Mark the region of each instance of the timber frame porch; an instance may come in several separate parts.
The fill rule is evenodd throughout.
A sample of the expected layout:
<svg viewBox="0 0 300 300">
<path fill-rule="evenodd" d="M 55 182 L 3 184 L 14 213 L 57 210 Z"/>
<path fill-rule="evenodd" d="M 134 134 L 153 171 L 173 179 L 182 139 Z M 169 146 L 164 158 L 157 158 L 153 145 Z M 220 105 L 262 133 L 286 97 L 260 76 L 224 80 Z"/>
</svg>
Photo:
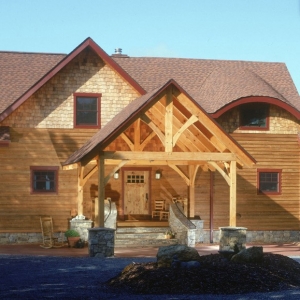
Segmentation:
<svg viewBox="0 0 300 300">
<path fill-rule="evenodd" d="M 136 99 L 100 130 L 81 148 L 70 156 L 63 166 L 65 170 L 78 168 L 78 214 L 82 214 L 83 192 L 83 187 L 94 173 L 98 172 L 98 188 L 99 210 L 95 222 L 95 226 L 104 227 L 104 212 L 105 186 L 115 173 L 124 166 L 167 166 L 175 170 L 189 188 L 188 192 L 189 208 L 188 217 L 195 217 L 195 180 L 198 170 L 219 172 L 227 183 L 230 190 L 229 226 L 236 226 L 236 179 L 237 167 L 251 167 L 256 161 L 222 129 L 173 79 L 161 87 Z M 109 174 L 105 174 L 105 165 L 109 165 L 114 168 Z M 124 151 L 114 151 L 120 143 L 125 144 Z M 86 172 L 86 165 L 95 165 Z M 181 166 L 187 167 L 187 172 L 182 171 Z M 156 151 L 163 147 L 164 151 Z M 155 139 L 155 144 L 150 143 Z"/>
</svg>

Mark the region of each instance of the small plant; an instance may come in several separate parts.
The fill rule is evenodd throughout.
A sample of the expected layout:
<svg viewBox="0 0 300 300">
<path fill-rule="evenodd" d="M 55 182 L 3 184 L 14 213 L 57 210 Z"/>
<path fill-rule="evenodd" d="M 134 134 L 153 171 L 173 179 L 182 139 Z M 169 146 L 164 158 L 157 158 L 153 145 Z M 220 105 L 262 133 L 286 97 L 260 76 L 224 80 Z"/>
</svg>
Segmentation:
<svg viewBox="0 0 300 300">
<path fill-rule="evenodd" d="M 80 235 L 77 231 L 73 229 L 70 229 L 65 232 L 65 236 L 68 238 L 69 237 L 80 237 Z"/>
<path fill-rule="evenodd" d="M 165 236 L 167 236 L 171 238 L 175 238 L 176 233 L 175 233 L 170 229 L 165 232 Z"/>
</svg>

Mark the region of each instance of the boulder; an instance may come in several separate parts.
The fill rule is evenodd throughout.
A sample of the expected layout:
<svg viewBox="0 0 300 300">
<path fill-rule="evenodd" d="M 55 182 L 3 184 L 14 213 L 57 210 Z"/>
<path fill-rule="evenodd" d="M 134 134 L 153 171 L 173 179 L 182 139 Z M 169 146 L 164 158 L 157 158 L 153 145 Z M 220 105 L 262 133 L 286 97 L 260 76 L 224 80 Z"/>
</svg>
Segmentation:
<svg viewBox="0 0 300 300">
<path fill-rule="evenodd" d="M 261 262 L 263 259 L 263 247 L 259 246 L 258 247 L 254 246 L 253 247 L 249 247 L 251 248 L 241 250 L 240 252 L 232 256 L 231 261 L 232 261 L 240 263 L 254 263 Z"/>
<path fill-rule="evenodd" d="M 190 269 L 199 268 L 201 266 L 199 262 L 194 260 L 192 261 L 183 262 L 178 259 L 177 255 L 175 255 L 172 260 L 171 266 L 175 269 Z"/>
<path fill-rule="evenodd" d="M 172 261 L 173 261 L 173 257 L 176 256 L 178 260 L 182 261 L 180 262 L 197 261 L 200 257 L 200 256 L 196 249 L 189 247 L 185 245 L 171 245 L 169 246 L 165 246 L 159 247 L 156 257 L 157 257 L 157 262 L 159 267 L 171 267 Z"/>
</svg>

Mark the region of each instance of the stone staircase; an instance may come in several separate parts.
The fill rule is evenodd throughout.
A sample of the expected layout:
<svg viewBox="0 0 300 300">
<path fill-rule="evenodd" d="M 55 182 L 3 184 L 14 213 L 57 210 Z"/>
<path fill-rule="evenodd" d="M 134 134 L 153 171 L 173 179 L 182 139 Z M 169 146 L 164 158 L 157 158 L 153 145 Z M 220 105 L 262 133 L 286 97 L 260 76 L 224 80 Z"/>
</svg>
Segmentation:
<svg viewBox="0 0 300 300">
<path fill-rule="evenodd" d="M 116 231 L 115 242 L 115 247 L 156 247 L 172 245 L 178 244 L 177 239 L 165 239 L 165 233 L 170 227 L 147 227 L 118 227 Z"/>
</svg>

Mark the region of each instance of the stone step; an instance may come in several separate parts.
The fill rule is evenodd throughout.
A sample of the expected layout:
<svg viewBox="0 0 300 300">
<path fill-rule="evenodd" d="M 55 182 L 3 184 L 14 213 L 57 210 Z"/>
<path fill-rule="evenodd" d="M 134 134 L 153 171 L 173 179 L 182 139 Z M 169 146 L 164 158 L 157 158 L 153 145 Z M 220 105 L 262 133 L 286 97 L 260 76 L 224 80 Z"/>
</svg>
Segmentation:
<svg viewBox="0 0 300 300">
<path fill-rule="evenodd" d="M 157 247 L 171 245 L 178 244 L 177 239 L 165 239 L 165 232 L 170 228 L 163 226 L 161 227 L 118 227 L 116 232 L 115 239 L 115 247 L 130 247 L 134 246 L 147 247 Z"/>
<path fill-rule="evenodd" d="M 127 239 L 119 238 L 115 240 L 115 246 L 116 248 L 125 247 L 130 247 L 134 246 L 143 247 L 159 247 L 163 246 L 174 245 L 178 244 L 178 243 L 177 239 Z"/>
<path fill-rule="evenodd" d="M 169 226 L 164 226 L 162 227 L 118 227 L 116 232 L 117 234 L 130 233 L 164 233 L 171 228 L 167 227 Z"/>
<path fill-rule="evenodd" d="M 137 239 L 164 239 L 165 237 L 165 236 L 164 232 L 142 232 L 138 233 L 134 232 L 118 233 L 117 231 L 116 235 L 116 239 Z"/>
</svg>

